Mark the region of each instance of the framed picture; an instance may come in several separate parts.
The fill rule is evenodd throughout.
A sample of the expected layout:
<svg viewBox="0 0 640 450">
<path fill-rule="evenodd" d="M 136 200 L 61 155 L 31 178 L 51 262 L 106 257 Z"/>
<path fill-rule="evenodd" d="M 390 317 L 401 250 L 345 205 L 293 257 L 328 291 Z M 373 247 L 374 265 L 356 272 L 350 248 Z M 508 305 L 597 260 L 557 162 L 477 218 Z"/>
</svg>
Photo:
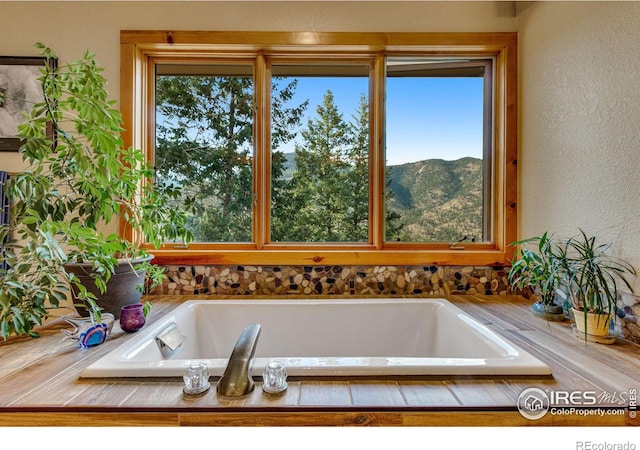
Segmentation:
<svg viewBox="0 0 640 450">
<path fill-rule="evenodd" d="M 22 112 L 30 112 L 34 103 L 43 101 L 43 95 L 41 85 L 38 79 L 41 74 L 41 69 L 46 65 L 46 59 L 42 57 L 28 57 L 0 56 L 0 93 L 2 93 L 2 100 L 0 100 L 0 152 L 17 152 L 21 145 L 21 141 L 18 137 L 18 125 L 26 121 Z M 50 63 L 55 65 L 58 61 L 54 60 Z M 47 131 L 53 135 L 53 129 Z"/>
</svg>

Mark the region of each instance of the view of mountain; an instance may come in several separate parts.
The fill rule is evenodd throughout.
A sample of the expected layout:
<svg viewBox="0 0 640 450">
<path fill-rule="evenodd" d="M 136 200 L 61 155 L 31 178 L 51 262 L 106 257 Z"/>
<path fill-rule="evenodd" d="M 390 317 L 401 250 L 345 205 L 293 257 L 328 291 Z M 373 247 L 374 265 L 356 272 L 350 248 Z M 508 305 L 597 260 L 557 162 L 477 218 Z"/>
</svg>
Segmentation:
<svg viewBox="0 0 640 450">
<path fill-rule="evenodd" d="M 428 242 L 454 242 L 466 235 L 471 240 L 482 241 L 483 206 L 482 204 L 483 182 L 482 159 L 466 157 L 458 160 L 451 161 L 432 159 L 392 166 L 388 166 L 388 187 L 391 192 L 387 205 L 390 210 L 400 214 L 400 223 L 404 225 L 401 241 Z M 286 153 L 284 178 L 290 178 L 295 169 L 295 153 Z"/>
<path fill-rule="evenodd" d="M 388 167 L 389 187 L 393 194 L 387 206 L 401 215 L 400 221 L 405 225 L 406 241 L 449 242 L 455 241 L 466 235 L 469 240 L 482 240 L 482 203 L 483 185 L 482 160 L 468 157 L 453 161 L 447 161 L 439 159 L 433 159 Z"/>
</svg>

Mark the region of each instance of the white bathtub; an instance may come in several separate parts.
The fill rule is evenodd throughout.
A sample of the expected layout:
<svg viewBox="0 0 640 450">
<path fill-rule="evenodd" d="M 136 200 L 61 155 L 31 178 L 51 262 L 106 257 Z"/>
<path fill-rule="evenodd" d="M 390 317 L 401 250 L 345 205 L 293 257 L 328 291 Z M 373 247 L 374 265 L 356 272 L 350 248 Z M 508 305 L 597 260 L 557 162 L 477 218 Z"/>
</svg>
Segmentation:
<svg viewBox="0 0 640 450">
<path fill-rule="evenodd" d="M 196 360 L 206 362 L 213 377 L 222 375 L 236 341 L 247 324 L 260 323 L 261 330 L 251 374 L 259 376 L 270 359 L 284 362 L 290 376 L 447 375 L 547 375 L 552 372 L 546 364 L 498 335 L 446 300 L 442 299 L 334 299 L 310 300 L 286 299 L 282 300 L 188 300 L 163 317 L 148 325 L 126 342 L 83 370 L 80 377 L 161 377 L 182 376 L 190 363 Z M 168 358 L 164 358 L 154 338 L 174 322 L 186 339 L 178 350 Z"/>
</svg>

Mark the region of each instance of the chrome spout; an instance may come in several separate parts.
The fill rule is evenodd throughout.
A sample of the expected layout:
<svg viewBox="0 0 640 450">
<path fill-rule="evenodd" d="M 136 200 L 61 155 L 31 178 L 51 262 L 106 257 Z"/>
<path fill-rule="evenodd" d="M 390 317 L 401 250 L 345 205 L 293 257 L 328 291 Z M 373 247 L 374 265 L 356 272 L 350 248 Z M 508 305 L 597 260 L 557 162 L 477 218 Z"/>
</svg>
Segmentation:
<svg viewBox="0 0 640 450">
<path fill-rule="evenodd" d="M 181 347 L 186 338 L 179 330 L 175 322 L 171 322 L 168 326 L 161 330 L 155 338 L 155 340 L 164 358 L 167 359 L 174 355 Z"/>
<path fill-rule="evenodd" d="M 248 324 L 238 339 L 232 352 L 224 372 L 217 384 L 217 393 L 222 396 L 239 397 L 246 395 L 253 391 L 255 384 L 250 374 L 250 370 L 253 362 L 255 351 L 261 328 L 260 324 Z"/>
</svg>

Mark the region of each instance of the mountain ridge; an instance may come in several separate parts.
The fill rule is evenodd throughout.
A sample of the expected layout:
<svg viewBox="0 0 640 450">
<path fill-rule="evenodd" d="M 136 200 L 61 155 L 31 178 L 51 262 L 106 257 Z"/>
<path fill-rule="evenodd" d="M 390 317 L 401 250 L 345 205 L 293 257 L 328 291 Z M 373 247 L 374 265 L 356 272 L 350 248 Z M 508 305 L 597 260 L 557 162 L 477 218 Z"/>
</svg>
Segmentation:
<svg viewBox="0 0 640 450">
<path fill-rule="evenodd" d="M 483 160 L 472 157 L 464 157 L 456 160 L 429 159 L 413 162 L 387 166 L 387 185 L 391 193 L 387 201 L 387 209 L 400 215 L 399 221 L 403 227 L 399 240 L 406 242 L 454 242 L 466 235 L 469 240 L 483 241 Z M 290 178 L 295 170 L 295 152 L 284 153 L 286 160 L 283 177 Z"/>
</svg>

